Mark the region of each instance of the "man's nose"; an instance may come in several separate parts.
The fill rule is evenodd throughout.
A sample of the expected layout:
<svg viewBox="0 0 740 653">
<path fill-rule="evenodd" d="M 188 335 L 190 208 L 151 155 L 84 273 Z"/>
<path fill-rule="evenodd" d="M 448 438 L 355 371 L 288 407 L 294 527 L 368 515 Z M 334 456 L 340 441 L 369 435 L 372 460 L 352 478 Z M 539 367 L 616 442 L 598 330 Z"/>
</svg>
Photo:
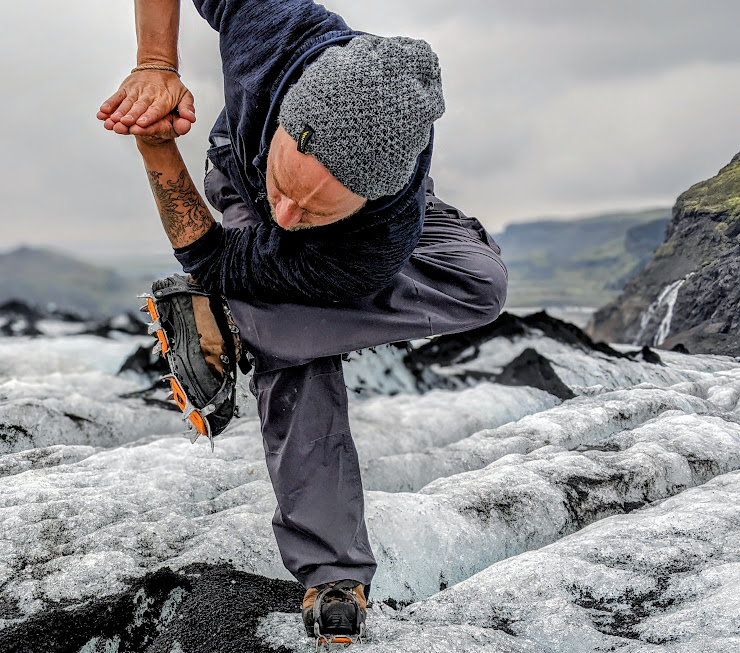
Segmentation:
<svg viewBox="0 0 740 653">
<path fill-rule="evenodd" d="M 275 213 L 276 221 L 281 228 L 288 229 L 297 224 L 301 219 L 303 211 L 294 201 L 282 196 L 275 206 Z"/>
</svg>

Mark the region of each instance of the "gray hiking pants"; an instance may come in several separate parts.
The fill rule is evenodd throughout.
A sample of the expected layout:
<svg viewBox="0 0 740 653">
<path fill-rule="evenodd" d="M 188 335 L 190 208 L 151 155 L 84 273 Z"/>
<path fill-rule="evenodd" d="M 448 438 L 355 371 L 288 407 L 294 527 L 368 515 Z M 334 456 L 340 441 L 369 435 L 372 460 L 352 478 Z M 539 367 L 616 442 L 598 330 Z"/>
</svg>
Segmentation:
<svg viewBox="0 0 740 653">
<path fill-rule="evenodd" d="M 408 263 L 389 286 L 370 297 L 323 306 L 252 302 L 228 299 L 243 340 L 256 361 L 251 388 L 257 400 L 268 469 L 278 503 L 272 524 L 285 567 L 306 587 L 348 578 L 369 585 L 377 566 L 369 542 L 364 517 L 364 498 L 357 453 L 351 436 L 341 354 L 373 346 L 468 330 L 492 322 L 499 314 L 506 298 L 507 274 L 497 245 L 476 219 L 468 217 L 435 197 L 432 179 L 427 180 L 427 206 L 422 238 Z M 232 188 L 227 178 L 214 168 L 206 177 L 206 196 L 223 215 L 223 224 L 229 227 L 241 227 L 256 219 Z"/>
</svg>

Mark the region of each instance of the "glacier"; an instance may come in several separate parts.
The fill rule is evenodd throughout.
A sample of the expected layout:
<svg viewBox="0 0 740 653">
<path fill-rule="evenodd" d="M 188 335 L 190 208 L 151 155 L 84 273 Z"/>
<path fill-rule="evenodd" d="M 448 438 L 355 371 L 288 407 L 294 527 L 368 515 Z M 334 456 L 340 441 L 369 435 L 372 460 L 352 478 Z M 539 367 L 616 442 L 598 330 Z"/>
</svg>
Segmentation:
<svg viewBox="0 0 740 653">
<path fill-rule="evenodd" d="M 406 367 L 403 348 L 389 347 L 351 356 L 344 369 L 350 396 L 350 419 L 362 466 L 368 528 L 379 565 L 368 615 L 367 651 L 676 651 L 740 651 L 740 505 L 740 359 L 659 351 L 659 363 L 648 357 L 620 358 L 578 347 L 535 331 L 520 337 L 493 337 L 470 354 L 433 366 L 423 378 Z M 105 338 L 47 324 L 43 336 L 0 337 L 0 651 L 11 650 L 11 642 L 34 641 L 46 615 L 124 601 L 152 628 L 136 649 L 130 624 L 115 633 L 91 631 L 75 650 L 84 653 L 195 650 L 173 635 L 177 617 L 196 593 L 192 570 L 236 579 L 259 578 L 271 588 L 291 579 L 282 566 L 269 523 L 275 507 L 253 401 L 240 380 L 241 415 L 216 442 L 216 449 L 183 438 L 180 413 L 165 409 L 165 389 L 151 388 L 151 379 L 130 372 L 116 374 L 126 356 L 150 339 L 117 332 Z M 545 357 L 576 397 L 564 401 L 538 388 L 497 384 L 495 376 L 528 347 Z M 254 650 L 308 650 L 295 605 L 259 616 Z M 146 598 L 152 578 L 170 578 L 167 592 Z M 44 631 L 46 650 L 55 650 L 52 631 Z M 613 345 L 620 352 L 632 351 L 628 345 Z"/>
</svg>

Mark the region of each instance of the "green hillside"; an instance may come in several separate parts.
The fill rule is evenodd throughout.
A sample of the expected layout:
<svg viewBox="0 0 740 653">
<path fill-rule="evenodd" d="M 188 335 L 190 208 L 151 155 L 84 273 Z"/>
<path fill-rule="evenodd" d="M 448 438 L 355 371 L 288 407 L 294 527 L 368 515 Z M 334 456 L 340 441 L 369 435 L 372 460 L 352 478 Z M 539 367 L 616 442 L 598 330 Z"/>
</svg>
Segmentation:
<svg viewBox="0 0 740 653">
<path fill-rule="evenodd" d="M 563 221 L 545 220 L 509 225 L 505 231 L 493 236 L 502 248 L 502 257 L 509 270 L 509 295 L 506 306 L 600 306 L 616 298 L 628 279 L 639 271 L 651 260 L 654 250 L 663 242 L 665 227 L 670 217 L 670 208 L 662 208 L 629 213 L 612 213 L 589 218 Z"/>
</svg>

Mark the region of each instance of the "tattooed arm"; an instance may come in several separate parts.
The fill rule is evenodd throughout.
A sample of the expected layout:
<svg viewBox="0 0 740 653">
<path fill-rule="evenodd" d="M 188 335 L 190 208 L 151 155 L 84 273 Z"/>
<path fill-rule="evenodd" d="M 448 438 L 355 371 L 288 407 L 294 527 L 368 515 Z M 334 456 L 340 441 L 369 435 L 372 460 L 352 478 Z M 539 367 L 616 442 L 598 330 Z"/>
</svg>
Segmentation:
<svg viewBox="0 0 740 653">
<path fill-rule="evenodd" d="M 207 233 L 214 223 L 213 217 L 194 185 L 177 148 L 174 140 L 159 142 L 152 142 L 138 137 L 137 143 L 143 158 L 148 177 L 165 231 L 174 248 L 181 248 L 191 244 Z"/>
</svg>

